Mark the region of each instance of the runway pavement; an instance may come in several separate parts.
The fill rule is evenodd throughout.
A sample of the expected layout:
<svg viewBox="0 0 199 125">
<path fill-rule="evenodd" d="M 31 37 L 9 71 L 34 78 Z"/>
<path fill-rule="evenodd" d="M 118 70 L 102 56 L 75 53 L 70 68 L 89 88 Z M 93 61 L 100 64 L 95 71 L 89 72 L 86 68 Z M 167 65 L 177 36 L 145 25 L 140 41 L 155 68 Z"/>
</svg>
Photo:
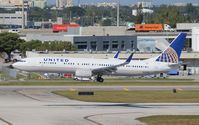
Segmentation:
<svg viewBox="0 0 199 125">
<path fill-rule="evenodd" d="M 9 86 L 11 87 L 0 87 L 0 125 L 117 125 L 144 125 L 135 119 L 139 117 L 153 115 L 174 115 L 181 114 L 188 115 L 199 115 L 199 103 L 185 103 L 187 104 L 179 103 L 149 103 L 141 104 L 135 103 L 131 104 L 125 103 L 96 103 L 82 102 L 68 99 L 51 93 L 52 90 L 61 89 L 72 89 L 70 88 L 80 89 L 81 87 L 74 88 L 73 86 L 69 87 L 44 86 L 42 87 L 38 86 L 32 87 L 24 86 L 26 87 Z M 123 86 L 119 87 L 112 87 L 114 89 L 122 89 Z M 95 89 L 99 88 L 104 89 L 102 86 L 96 87 L 95 85 Z M 144 87 L 137 87 L 137 89 L 146 88 Z M 83 87 L 84 90 L 88 87 Z M 106 88 L 111 88 L 110 86 Z M 92 87 L 88 89 L 93 89 Z"/>
</svg>

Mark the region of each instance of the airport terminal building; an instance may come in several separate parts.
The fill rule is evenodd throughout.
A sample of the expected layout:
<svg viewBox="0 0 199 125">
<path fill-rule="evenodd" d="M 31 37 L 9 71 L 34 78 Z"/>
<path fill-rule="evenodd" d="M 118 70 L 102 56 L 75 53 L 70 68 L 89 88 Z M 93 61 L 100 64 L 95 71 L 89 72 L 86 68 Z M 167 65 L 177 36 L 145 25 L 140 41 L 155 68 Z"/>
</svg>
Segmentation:
<svg viewBox="0 0 199 125">
<path fill-rule="evenodd" d="M 136 49 L 137 37 L 138 36 L 75 36 L 73 42 L 75 43 L 73 43 L 76 48 L 81 51 L 83 50 L 92 51 L 115 51 L 119 50 L 123 51 L 132 50 Z"/>
<path fill-rule="evenodd" d="M 38 33 L 40 32 L 32 33 L 27 33 L 25 38 L 23 38 L 27 41 L 36 40 L 44 41 L 42 42 L 49 41 L 66 41 L 70 42 L 76 47 L 78 51 L 115 51 L 119 50 L 124 51 L 128 51 L 132 50 L 137 49 L 137 35 L 95 35 L 80 35 L 79 30 L 76 28 L 72 28 L 66 33 L 63 32 L 59 33 L 49 33 L 51 32 L 43 33 Z"/>
</svg>

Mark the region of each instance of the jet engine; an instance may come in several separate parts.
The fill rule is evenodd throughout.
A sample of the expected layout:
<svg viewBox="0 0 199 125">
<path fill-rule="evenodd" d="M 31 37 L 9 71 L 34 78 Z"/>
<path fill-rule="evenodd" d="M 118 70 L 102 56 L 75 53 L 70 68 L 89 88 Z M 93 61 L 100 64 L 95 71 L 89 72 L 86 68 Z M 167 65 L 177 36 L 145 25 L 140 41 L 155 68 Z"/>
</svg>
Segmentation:
<svg viewBox="0 0 199 125">
<path fill-rule="evenodd" d="M 92 75 L 92 71 L 90 69 L 86 70 L 80 70 L 82 69 L 78 70 L 75 72 L 75 77 L 74 78 L 75 80 L 79 80 L 84 81 L 85 80 L 86 81 L 91 80 Z"/>
</svg>

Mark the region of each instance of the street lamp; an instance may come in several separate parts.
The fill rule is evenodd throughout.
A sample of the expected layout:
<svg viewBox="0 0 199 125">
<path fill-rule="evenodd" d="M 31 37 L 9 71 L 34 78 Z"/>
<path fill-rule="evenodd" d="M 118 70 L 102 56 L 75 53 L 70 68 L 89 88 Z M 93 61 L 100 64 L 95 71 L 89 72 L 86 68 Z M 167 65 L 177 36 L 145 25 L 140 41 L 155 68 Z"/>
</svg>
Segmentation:
<svg viewBox="0 0 199 125">
<path fill-rule="evenodd" d="M 25 24 L 24 19 L 25 21 L 24 12 L 24 0 L 22 0 L 22 29 L 26 28 L 25 27 Z"/>
<path fill-rule="evenodd" d="M 120 2 L 121 1 L 117 0 L 117 27 L 119 27 L 119 22 L 120 16 L 119 18 L 120 11 L 119 13 L 120 9 L 119 6 L 120 8 Z"/>
</svg>

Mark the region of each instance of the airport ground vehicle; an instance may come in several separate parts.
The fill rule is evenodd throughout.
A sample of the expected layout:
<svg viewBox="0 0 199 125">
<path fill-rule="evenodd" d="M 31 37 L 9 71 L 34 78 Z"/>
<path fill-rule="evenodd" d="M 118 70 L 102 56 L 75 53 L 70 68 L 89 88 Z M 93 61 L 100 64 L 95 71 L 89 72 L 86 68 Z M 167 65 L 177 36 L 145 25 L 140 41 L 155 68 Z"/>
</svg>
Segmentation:
<svg viewBox="0 0 199 125">
<path fill-rule="evenodd" d="M 161 32 L 174 32 L 174 29 L 170 26 L 167 24 L 135 24 L 131 22 L 130 21 L 127 25 L 127 30 L 133 30 L 137 32 L 148 32 L 152 31 Z"/>
<path fill-rule="evenodd" d="M 19 33 L 19 30 L 17 29 L 11 29 L 7 32 L 12 33 Z"/>
<path fill-rule="evenodd" d="M 135 30 L 135 23 L 133 22 L 127 22 L 127 30 Z"/>
<path fill-rule="evenodd" d="M 52 25 L 52 29 L 54 33 L 59 32 L 67 32 L 68 30 L 68 28 L 73 27 L 80 27 L 80 25 L 75 23 L 68 23 L 66 24 L 54 24 Z"/>
</svg>

